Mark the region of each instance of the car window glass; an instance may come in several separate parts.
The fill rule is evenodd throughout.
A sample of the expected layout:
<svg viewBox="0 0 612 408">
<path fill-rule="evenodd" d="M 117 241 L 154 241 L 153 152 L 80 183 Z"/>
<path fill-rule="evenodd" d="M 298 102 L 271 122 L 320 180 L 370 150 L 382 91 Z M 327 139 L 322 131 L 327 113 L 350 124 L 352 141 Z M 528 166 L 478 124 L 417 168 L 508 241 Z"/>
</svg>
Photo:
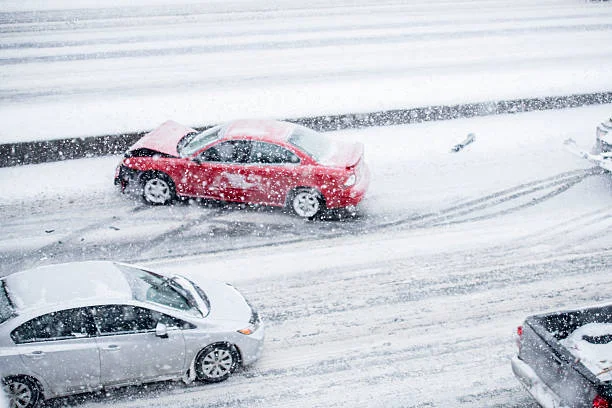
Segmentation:
<svg viewBox="0 0 612 408">
<path fill-rule="evenodd" d="M 320 133 L 302 126 L 296 126 L 288 140 L 291 144 L 301 149 L 313 158 L 318 162 L 321 162 L 332 155 L 335 147 L 333 142 L 326 136 Z"/>
<path fill-rule="evenodd" d="M 190 313 L 195 315 L 200 316 L 201 312 L 197 309 L 196 302 L 190 299 L 190 294 L 170 279 L 149 271 L 122 264 L 116 264 L 119 269 L 123 272 L 131 288 L 134 299 L 144 302 L 151 302 Z"/>
<path fill-rule="evenodd" d="M 23 324 L 14 330 L 11 334 L 12 339 L 17 343 L 22 343 L 69 339 L 88 337 L 95 335 L 95 331 L 90 313 L 85 308 L 75 308 L 51 313 L 35 318 Z"/>
<path fill-rule="evenodd" d="M 250 163 L 269 164 L 291 163 L 292 164 L 299 163 L 299 159 L 295 154 L 281 146 L 270 143 L 262 142 L 252 142 L 250 158 Z"/>
<path fill-rule="evenodd" d="M 183 329 L 194 328 L 191 324 L 160 312 L 140 307 L 128 305 L 108 305 L 91 308 L 98 331 L 103 335 L 114 334 L 123 334 L 138 333 L 154 331 L 158 323 L 163 323 L 169 328 L 176 328 Z"/>
<path fill-rule="evenodd" d="M 0 323 L 2 323 L 10 318 L 15 314 L 14 309 L 11 301 L 8 296 L 5 285 L 4 281 L 0 280 Z"/>
<path fill-rule="evenodd" d="M 219 138 L 221 133 L 222 128 L 221 126 L 217 126 L 206 130 L 200 133 L 187 135 L 180 141 L 177 147 L 177 151 L 179 152 L 182 157 L 190 156 L 202 148 L 211 143 Z"/>
<path fill-rule="evenodd" d="M 98 329 L 101 334 L 133 333 L 151 331 L 155 329 L 158 319 L 156 320 L 152 313 L 149 309 L 128 305 L 109 305 L 105 306 L 100 306 L 92 308 L 95 323 Z"/>
<path fill-rule="evenodd" d="M 247 162 L 250 148 L 249 142 L 241 140 L 233 140 L 231 141 L 222 142 L 211 147 L 200 154 L 198 158 L 202 162 L 213 162 L 236 163 L 243 163 Z"/>
</svg>

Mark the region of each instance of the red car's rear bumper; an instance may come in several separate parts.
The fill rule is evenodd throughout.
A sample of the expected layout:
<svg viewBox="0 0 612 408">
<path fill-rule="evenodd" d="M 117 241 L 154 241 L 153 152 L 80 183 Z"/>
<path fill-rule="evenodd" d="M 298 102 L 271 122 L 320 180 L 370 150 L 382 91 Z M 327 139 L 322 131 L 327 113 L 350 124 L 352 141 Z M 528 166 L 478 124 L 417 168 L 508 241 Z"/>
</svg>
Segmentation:
<svg viewBox="0 0 612 408">
<path fill-rule="evenodd" d="M 360 171 L 359 177 L 355 185 L 343 189 L 339 192 L 326 198 L 326 207 L 330 209 L 339 208 L 343 208 L 357 205 L 361 202 L 365 195 L 370 183 L 370 173 L 368 167 L 364 164 Z"/>
</svg>

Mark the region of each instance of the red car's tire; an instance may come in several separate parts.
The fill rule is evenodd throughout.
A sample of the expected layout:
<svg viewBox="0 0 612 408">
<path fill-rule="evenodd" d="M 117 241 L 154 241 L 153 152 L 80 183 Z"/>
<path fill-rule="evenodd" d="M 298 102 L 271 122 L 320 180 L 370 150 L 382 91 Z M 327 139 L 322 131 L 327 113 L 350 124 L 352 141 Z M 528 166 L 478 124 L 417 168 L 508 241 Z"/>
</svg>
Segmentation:
<svg viewBox="0 0 612 408">
<path fill-rule="evenodd" d="M 176 199 L 176 193 L 175 186 L 171 178 L 164 173 L 158 172 L 152 172 L 150 173 L 146 173 L 141 177 L 142 187 L 142 196 L 145 202 L 154 205 L 165 205 L 170 203 Z"/>
<path fill-rule="evenodd" d="M 288 201 L 288 205 L 295 214 L 302 218 L 311 219 L 315 218 L 318 215 L 325 209 L 325 202 L 320 192 L 312 188 L 297 188 L 291 193 Z"/>
</svg>

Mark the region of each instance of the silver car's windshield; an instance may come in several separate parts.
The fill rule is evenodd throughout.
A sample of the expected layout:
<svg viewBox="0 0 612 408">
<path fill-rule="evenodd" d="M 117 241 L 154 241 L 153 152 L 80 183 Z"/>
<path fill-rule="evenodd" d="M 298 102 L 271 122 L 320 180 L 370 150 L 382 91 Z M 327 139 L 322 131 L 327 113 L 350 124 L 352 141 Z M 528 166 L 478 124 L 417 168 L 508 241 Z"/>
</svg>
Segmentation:
<svg viewBox="0 0 612 408">
<path fill-rule="evenodd" d="M 13 316 L 15 312 L 12 304 L 8 295 L 4 281 L 0 280 L 0 323 L 4 322 Z"/>
<path fill-rule="evenodd" d="M 202 132 L 185 136 L 178 144 L 177 149 L 181 157 L 186 157 L 191 156 L 204 147 L 219 138 L 221 134 L 221 126 L 216 126 Z"/>
<path fill-rule="evenodd" d="M 308 154 L 318 162 L 322 162 L 333 153 L 333 143 L 324 135 L 320 133 L 302 126 L 297 126 L 289 137 L 288 141 Z"/>
<path fill-rule="evenodd" d="M 124 274 L 131 288 L 134 299 L 140 301 L 154 303 L 189 313 L 200 317 L 204 316 L 197 303 L 189 291 L 167 277 L 137 268 L 125 265 L 117 264 L 117 266 Z"/>
</svg>

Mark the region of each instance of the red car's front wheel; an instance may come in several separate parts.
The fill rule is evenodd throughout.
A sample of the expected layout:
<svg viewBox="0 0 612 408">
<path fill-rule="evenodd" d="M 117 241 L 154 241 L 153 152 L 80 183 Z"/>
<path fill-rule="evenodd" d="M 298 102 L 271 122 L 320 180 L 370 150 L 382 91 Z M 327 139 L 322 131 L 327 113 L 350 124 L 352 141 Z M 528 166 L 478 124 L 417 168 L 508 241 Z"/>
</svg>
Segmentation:
<svg viewBox="0 0 612 408">
<path fill-rule="evenodd" d="M 155 205 L 164 205 L 173 201 L 175 197 L 174 183 L 172 181 L 167 175 L 160 173 L 151 173 L 153 174 L 148 174 L 143 177 L 143 198 L 147 203 Z"/>
</svg>

